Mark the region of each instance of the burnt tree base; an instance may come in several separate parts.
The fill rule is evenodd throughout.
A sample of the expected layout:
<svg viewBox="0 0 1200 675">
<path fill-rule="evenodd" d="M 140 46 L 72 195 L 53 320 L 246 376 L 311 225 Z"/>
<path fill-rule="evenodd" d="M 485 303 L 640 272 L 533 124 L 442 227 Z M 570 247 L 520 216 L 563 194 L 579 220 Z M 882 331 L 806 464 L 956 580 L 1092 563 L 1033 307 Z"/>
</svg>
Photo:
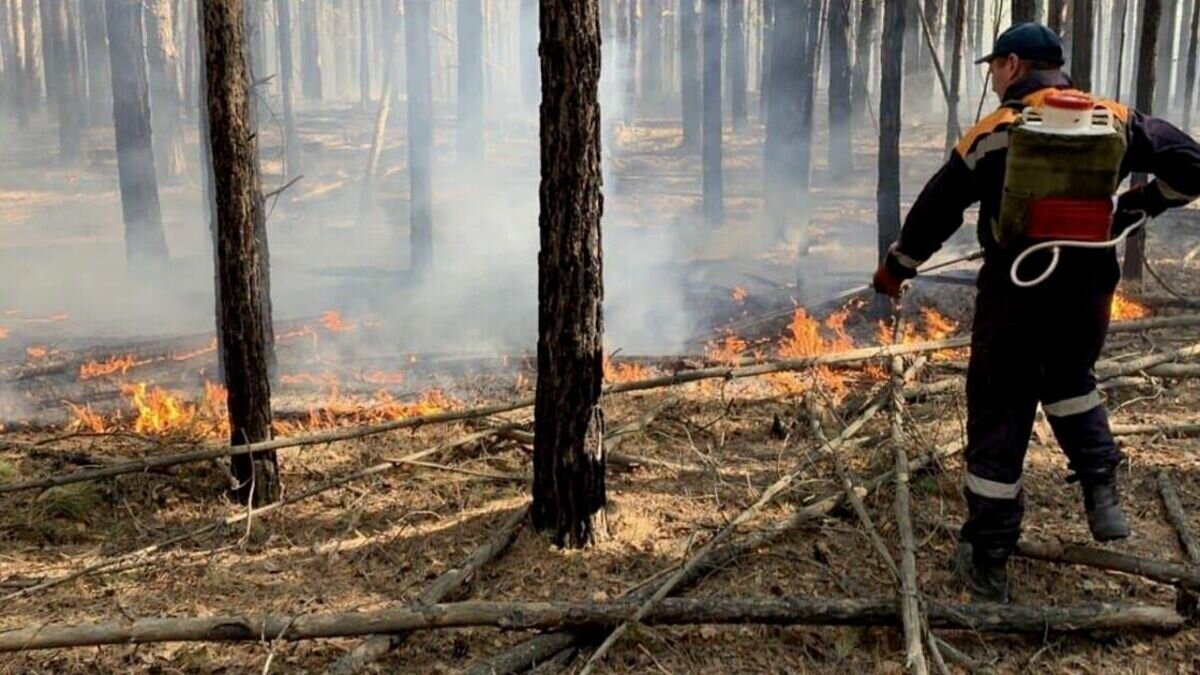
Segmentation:
<svg viewBox="0 0 1200 675">
<path fill-rule="evenodd" d="M 230 498 L 243 505 L 261 506 L 278 501 L 282 491 L 277 456 L 274 451 L 260 453 L 237 455 L 231 457 L 231 473 L 235 484 L 230 491 Z"/>
</svg>

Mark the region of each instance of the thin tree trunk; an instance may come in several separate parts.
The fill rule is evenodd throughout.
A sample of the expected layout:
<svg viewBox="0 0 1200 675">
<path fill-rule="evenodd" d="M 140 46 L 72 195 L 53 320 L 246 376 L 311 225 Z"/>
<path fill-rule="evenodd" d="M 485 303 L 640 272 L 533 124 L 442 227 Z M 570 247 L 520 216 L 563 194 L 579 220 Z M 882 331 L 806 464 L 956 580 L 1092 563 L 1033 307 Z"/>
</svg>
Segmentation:
<svg viewBox="0 0 1200 675">
<path fill-rule="evenodd" d="M 1156 114 L 1162 117 L 1169 116 L 1169 109 L 1172 67 L 1174 62 L 1175 36 L 1177 25 L 1177 11 L 1178 0 L 1160 0 L 1161 6 L 1158 29 L 1158 40 L 1156 56 L 1155 91 L 1153 99 L 1153 107 Z"/>
<path fill-rule="evenodd" d="M 693 149 L 699 146 L 701 133 L 702 119 L 701 49 L 699 31 L 700 18 L 695 6 L 695 0 L 680 0 L 679 19 L 680 41 L 681 113 L 684 148 Z"/>
<path fill-rule="evenodd" d="M 703 135 L 702 158 L 703 180 L 703 210 L 706 227 L 715 228 L 723 224 L 724 216 L 722 163 L 722 84 L 721 80 L 722 54 L 722 0 L 703 0 L 703 107 Z"/>
<path fill-rule="evenodd" d="M 620 119 L 624 124 L 629 125 L 633 123 L 636 90 L 633 84 L 637 80 L 632 76 L 634 65 L 634 54 L 629 45 L 630 41 L 630 18 L 629 3 L 636 0 L 614 0 L 614 10 L 616 26 L 616 42 L 615 46 L 618 77 L 615 79 L 619 83 L 625 83 L 618 96 L 620 101 L 619 105 Z"/>
<path fill-rule="evenodd" d="M 112 98 L 109 54 L 107 42 L 105 11 L 103 3 L 94 1 L 82 3 L 81 10 L 83 19 L 88 71 L 87 86 L 89 109 L 89 124 L 94 127 L 107 125 L 111 120 L 111 102 Z"/>
<path fill-rule="evenodd" d="M 111 36 L 108 47 L 112 76 L 111 116 L 114 121 L 118 168 L 125 233 L 127 265 L 131 273 L 144 279 L 157 280 L 165 270 L 167 251 L 162 223 L 151 136 L 151 115 L 144 49 L 141 2 L 137 0 L 105 0 L 106 33 Z"/>
<path fill-rule="evenodd" d="M 828 161 L 832 179 L 839 180 L 845 178 L 853 169 L 851 137 L 852 103 L 851 91 L 853 78 L 850 60 L 850 17 L 852 6 L 852 0 L 830 0 L 829 11 L 829 62 L 830 66 L 828 97 L 829 132 Z"/>
<path fill-rule="evenodd" d="M 258 82 L 268 73 L 266 45 L 264 30 L 264 15 L 265 11 L 264 0 L 244 0 L 246 9 L 245 16 L 245 33 L 247 40 L 247 66 L 251 83 Z M 252 88 L 250 92 L 254 114 L 254 127 L 257 131 L 270 116 L 270 110 L 264 88 Z"/>
<path fill-rule="evenodd" d="M 432 196 L 433 126 L 430 30 L 430 14 L 432 0 L 404 0 L 408 107 L 408 139 L 410 191 L 409 212 L 411 269 L 417 278 L 423 278 L 432 265 L 433 251 Z"/>
<path fill-rule="evenodd" d="M 216 323 L 221 337 L 232 445 L 241 445 L 270 439 L 271 419 L 268 345 L 262 329 L 267 320 L 261 287 L 269 271 L 264 250 L 260 251 L 259 221 L 265 217 L 257 167 L 257 142 L 252 130 L 245 53 L 243 0 L 201 0 L 200 34 L 205 63 L 205 105 L 207 109 L 218 228 L 218 270 L 222 312 Z M 260 505 L 276 501 L 281 493 L 275 452 L 234 456 L 231 470 L 238 483 L 233 494 L 241 503 Z"/>
<path fill-rule="evenodd" d="M 769 94 L 771 78 L 771 61 L 773 49 L 773 31 L 776 0 L 762 0 L 762 21 L 760 41 L 760 60 L 759 97 L 759 119 L 767 125 L 769 106 Z"/>
<path fill-rule="evenodd" d="M 369 6 L 373 0 L 360 0 L 359 11 L 359 86 L 360 108 L 364 111 L 368 109 L 370 102 L 371 85 L 370 42 Z"/>
<path fill-rule="evenodd" d="M 389 56 L 384 59 L 385 66 L 383 83 L 364 175 L 359 207 L 358 222 L 360 227 L 364 225 L 374 205 L 374 189 L 375 177 L 390 116 L 392 101 L 392 91 L 398 78 L 398 68 L 394 54 L 399 15 L 395 11 L 395 5 L 386 4 L 382 19 L 387 29 L 382 47 Z"/>
<path fill-rule="evenodd" d="M 1185 99 L 1187 88 L 1187 57 L 1195 40 L 1196 30 L 1191 24 L 1191 18 L 1195 13 L 1195 0 L 1183 0 L 1183 6 L 1180 20 L 1181 24 L 1177 52 L 1176 73 L 1174 91 L 1174 104 L 1184 113 L 1186 106 Z"/>
<path fill-rule="evenodd" d="M 946 138 L 943 152 L 948 156 L 957 141 L 961 128 L 959 124 L 959 108 L 963 60 L 963 44 L 965 28 L 966 0 L 950 0 L 948 16 L 950 23 L 947 27 L 951 48 L 946 56 L 950 69 L 950 99 L 948 105 Z"/>
<path fill-rule="evenodd" d="M 290 176 L 300 175 L 301 167 L 301 146 L 297 131 L 294 113 L 294 76 L 291 9 L 291 0 L 275 0 L 281 100 L 283 123 L 283 134 L 285 175 Z"/>
<path fill-rule="evenodd" d="M 1157 37 L 1163 6 L 1162 0 L 1144 0 L 1137 66 L 1137 79 L 1136 108 L 1147 115 L 1153 114 L 1154 110 L 1156 79 L 1156 61 L 1158 53 Z M 1127 239 L 1123 264 L 1123 279 L 1136 287 L 1141 284 L 1143 267 L 1145 263 L 1145 229 L 1143 228 Z M 1132 184 L 1136 186 L 1145 185 L 1147 180 L 1146 174 L 1135 174 L 1132 179 Z"/>
<path fill-rule="evenodd" d="M 543 101 L 540 113 L 541 146 L 538 379 L 536 391 L 532 523 L 536 529 L 548 532 L 557 546 L 586 547 L 602 534 L 605 493 L 604 421 L 600 401 L 602 383 L 603 289 L 601 233 L 602 196 L 601 189 L 599 84 L 601 55 L 598 0 L 541 0 L 541 70 Z"/>
<path fill-rule="evenodd" d="M 1107 69 L 1110 71 L 1109 94 L 1116 99 L 1120 99 L 1122 89 L 1123 69 L 1124 65 L 1125 27 L 1127 9 L 1129 0 L 1114 0 L 1113 15 L 1110 28 L 1109 43 L 1110 63 Z"/>
<path fill-rule="evenodd" d="M 1050 29 L 1061 35 L 1066 26 L 1066 16 L 1068 4 L 1068 0 L 1049 0 L 1047 24 Z"/>
<path fill-rule="evenodd" d="M 628 65 L 626 87 L 627 114 L 631 123 L 635 119 L 638 108 L 638 57 L 640 45 L 639 40 L 639 0 L 628 0 L 627 15 L 629 40 L 624 49 L 625 54 Z"/>
<path fill-rule="evenodd" d="M 809 168 L 804 127 L 805 107 L 812 103 L 806 99 L 805 74 L 811 13 L 819 13 L 819 7 L 802 3 L 780 2 L 775 5 L 771 60 L 771 74 L 767 92 L 768 108 L 764 154 L 764 194 L 768 221 L 775 239 L 782 241 L 806 220 Z M 812 74 L 810 70 L 807 74 L 810 83 Z M 806 90 L 811 93 L 811 83 Z"/>
<path fill-rule="evenodd" d="M 1197 74 L 1197 57 L 1200 40 L 1200 2 L 1193 2 L 1193 6 L 1190 21 L 1190 36 L 1186 67 L 1186 76 L 1183 103 L 1183 129 L 1190 132 L 1192 123 L 1192 116 L 1196 104 L 1195 93 Z"/>
<path fill-rule="evenodd" d="M 175 45 L 171 4 L 169 0 L 148 0 L 145 4 L 144 18 L 146 33 L 146 46 L 151 92 L 151 105 L 157 166 L 160 177 L 173 177 L 181 175 L 185 168 L 185 161 L 180 119 L 182 109 L 177 71 L 178 50 Z"/>
<path fill-rule="evenodd" d="M 40 47 L 42 40 L 38 28 L 39 0 L 17 0 L 18 9 L 21 13 L 21 19 L 24 41 L 24 58 L 25 92 L 27 108 L 30 112 L 38 106 L 42 93 L 42 79 L 44 72 L 44 64 L 40 63 L 38 56 L 41 51 Z"/>
<path fill-rule="evenodd" d="M 663 39 L 662 0 L 642 0 L 642 9 L 641 14 L 642 24 L 640 31 L 642 43 L 640 69 L 641 93 L 644 104 L 651 110 L 658 110 L 663 96 L 663 51 L 662 47 Z"/>
<path fill-rule="evenodd" d="M 882 261 L 892 243 L 897 240 L 900 232 L 900 161 L 901 105 L 906 12 L 900 3 L 885 2 L 884 27 L 881 57 L 880 111 L 879 115 L 880 129 L 877 190 L 878 259 Z"/>
<path fill-rule="evenodd" d="M 1074 4 L 1072 16 L 1073 26 L 1072 30 L 1073 34 L 1071 61 L 1071 74 L 1074 84 L 1081 90 L 1088 91 L 1092 90 L 1092 57 L 1094 37 L 1094 7 L 1093 0 L 1073 0 Z"/>
<path fill-rule="evenodd" d="M 851 124 L 856 125 L 865 121 L 870 108 L 869 86 L 873 48 L 878 34 L 878 0 L 860 0 L 860 12 L 855 47 L 855 57 L 851 77 L 851 101 L 852 109 Z"/>
<path fill-rule="evenodd" d="M 46 65 L 47 96 L 57 111 L 59 139 L 59 156 L 62 161 L 70 163 L 80 159 L 82 141 L 81 120 L 82 110 L 76 97 L 79 74 L 78 61 L 74 59 L 68 45 L 70 41 L 67 0 L 41 0 L 44 60 Z"/>
<path fill-rule="evenodd" d="M 320 101 L 323 97 L 323 77 L 320 50 L 319 21 L 319 10 L 320 0 L 303 0 L 300 4 L 301 50 L 301 87 L 304 98 L 311 101 Z"/>
<path fill-rule="evenodd" d="M 726 67 L 727 89 L 729 93 L 732 127 L 736 131 L 744 130 L 748 123 L 747 89 L 746 39 L 745 32 L 745 0 L 729 0 L 726 41 Z"/>
<path fill-rule="evenodd" d="M 457 150 L 459 164 L 471 166 L 481 164 L 484 154 L 483 118 L 484 114 L 483 15 L 482 0 L 458 0 L 458 57 L 457 80 L 458 127 Z"/>
<path fill-rule="evenodd" d="M 28 124 L 34 97 L 33 73 L 34 65 L 32 57 L 33 51 L 28 44 L 29 39 L 25 26 L 24 16 L 32 11 L 32 7 L 24 7 L 22 0 L 9 0 L 9 41 L 12 61 L 15 70 L 12 74 L 13 80 L 11 93 L 19 124 L 23 130 Z M 102 55 L 106 64 L 108 56 Z"/>
<path fill-rule="evenodd" d="M 1013 24 L 1025 22 L 1032 22 L 1037 21 L 1037 8 L 1035 0 L 1012 0 L 1011 7 L 1011 15 Z"/>
</svg>

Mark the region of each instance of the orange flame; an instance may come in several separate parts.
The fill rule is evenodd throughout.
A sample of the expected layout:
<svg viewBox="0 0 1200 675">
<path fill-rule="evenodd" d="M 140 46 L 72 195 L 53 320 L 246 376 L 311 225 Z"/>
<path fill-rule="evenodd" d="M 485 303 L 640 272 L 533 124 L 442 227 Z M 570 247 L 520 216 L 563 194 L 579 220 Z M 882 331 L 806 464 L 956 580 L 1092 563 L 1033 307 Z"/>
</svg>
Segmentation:
<svg viewBox="0 0 1200 675">
<path fill-rule="evenodd" d="M 606 354 L 603 359 L 603 369 L 604 373 L 603 378 L 606 383 L 614 383 L 634 381 L 647 378 L 649 374 L 649 370 L 637 362 L 627 363 L 614 363 Z"/>
<path fill-rule="evenodd" d="M 709 359 L 722 364 L 735 365 L 749 346 L 747 341 L 735 334 L 729 333 L 718 342 L 709 342 L 706 346 L 706 354 Z"/>
<path fill-rule="evenodd" d="M 362 373 L 361 376 L 362 381 L 367 383 L 381 386 L 390 385 L 402 385 L 406 378 L 404 373 L 400 372 L 390 372 L 376 369 Z"/>
<path fill-rule="evenodd" d="M 25 348 L 27 359 L 32 360 L 38 360 L 46 358 L 49 355 L 50 351 L 47 347 L 41 346 L 33 346 Z"/>
<path fill-rule="evenodd" d="M 132 368 L 150 362 L 148 361 L 139 361 L 131 354 L 121 356 L 113 356 L 103 361 L 90 361 L 81 365 L 79 376 L 82 381 L 115 374 L 124 374 Z"/>
<path fill-rule="evenodd" d="M 64 313 L 57 314 L 45 317 L 32 317 L 20 319 L 23 323 L 32 324 L 36 324 L 57 323 L 65 321 L 69 319 L 69 314 Z"/>
<path fill-rule="evenodd" d="M 8 337 L 9 333 L 7 329 L 6 329 L 2 326 L 0 326 L 0 340 L 6 339 Z"/>
<path fill-rule="evenodd" d="M 338 312 L 330 310 L 321 314 L 319 321 L 325 328 L 331 332 L 337 333 L 354 331 L 357 325 L 350 323 L 345 323 Z"/>
<path fill-rule="evenodd" d="M 70 402 L 64 402 L 74 417 L 68 428 L 70 428 L 92 433 L 105 433 L 110 430 L 109 424 L 105 421 L 103 417 L 92 410 L 90 406 L 86 405 L 81 406 Z"/>
<path fill-rule="evenodd" d="M 147 434 L 160 434 L 189 427 L 196 418 L 197 410 L 196 406 L 182 401 L 174 395 L 158 387 L 148 388 L 146 383 L 139 382 L 134 384 L 122 386 L 122 392 L 131 397 L 133 405 L 138 413 L 133 426 L 135 432 Z"/>
<path fill-rule="evenodd" d="M 735 303 L 739 304 L 743 304 L 749 295 L 748 291 L 739 286 L 732 289 L 732 298 Z"/>
<path fill-rule="evenodd" d="M 214 337 L 207 346 L 191 351 L 171 355 L 170 358 L 174 361 L 185 361 L 210 353 L 214 353 L 217 348 L 217 338 Z"/>
<path fill-rule="evenodd" d="M 1125 321 L 1145 318 L 1151 314 L 1149 308 L 1119 293 L 1114 295 L 1111 306 L 1111 319 L 1114 321 Z"/>
</svg>

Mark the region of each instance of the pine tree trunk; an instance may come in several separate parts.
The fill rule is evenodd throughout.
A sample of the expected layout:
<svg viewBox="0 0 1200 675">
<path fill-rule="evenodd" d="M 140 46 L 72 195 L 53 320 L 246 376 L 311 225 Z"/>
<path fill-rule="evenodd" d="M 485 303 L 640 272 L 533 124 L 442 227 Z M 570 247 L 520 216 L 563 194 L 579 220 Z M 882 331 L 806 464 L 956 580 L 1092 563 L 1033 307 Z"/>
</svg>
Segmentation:
<svg viewBox="0 0 1200 675">
<path fill-rule="evenodd" d="M 951 46 L 946 56 L 950 69 L 950 89 L 951 95 L 948 108 L 946 137 L 944 147 L 944 154 L 948 157 L 958 139 L 960 129 L 959 120 L 959 104 L 961 96 L 961 84 L 963 64 L 963 47 L 966 12 L 966 0 L 950 0 L 948 17 L 950 22 L 947 27 L 947 32 Z"/>
<path fill-rule="evenodd" d="M 767 94 L 769 103 L 764 153 L 765 197 L 767 216 L 775 238 L 782 241 L 806 221 L 810 165 L 814 48 L 809 49 L 813 21 L 819 22 L 820 4 L 778 2 L 775 7 L 771 61 L 771 74 Z"/>
<path fill-rule="evenodd" d="M 745 22 L 745 0 L 729 0 L 726 42 L 726 53 L 727 63 L 726 67 L 727 89 L 729 93 L 732 127 L 736 131 L 744 130 L 748 123 L 747 94 L 747 76 Z"/>
<path fill-rule="evenodd" d="M 1163 7 L 1163 0 L 1144 0 L 1139 41 L 1136 84 L 1137 83 L 1136 108 L 1147 116 L 1154 113 L 1156 78 L 1157 40 Z M 1143 228 L 1127 239 L 1123 264 L 1123 280 L 1136 286 L 1141 284 L 1145 257 L 1145 229 Z M 1146 184 L 1147 177 L 1143 174 L 1134 174 L 1131 183 L 1135 186 Z"/>
<path fill-rule="evenodd" d="M 1129 0 L 1114 0 L 1113 19 L 1110 29 L 1109 48 L 1112 63 L 1107 67 L 1110 72 L 1109 94 L 1116 99 L 1121 98 L 1124 63 L 1125 27 Z"/>
<path fill-rule="evenodd" d="M 904 39 L 904 62 L 903 66 L 904 78 L 904 96 L 907 106 L 906 113 L 924 114 L 928 108 L 929 88 L 922 89 L 922 69 L 926 67 L 927 55 L 926 57 L 921 30 L 921 14 L 922 10 L 920 0 L 897 0 L 903 3 L 906 13 L 906 27 Z"/>
<path fill-rule="evenodd" d="M 297 176 L 302 171 L 301 154 L 301 145 L 297 131 L 294 113 L 294 75 L 291 6 L 290 0 L 275 0 L 281 100 L 283 123 L 283 136 L 286 176 Z"/>
<path fill-rule="evenodd" d="M 901 105 L 906 12 L 900 3 L 885 2 L 884 23 L 881 54 L 880 112 L 879 116 L 880 130 L 877 190 L 878 259 L 882 261 L 892 243 L 898 239 L 901 227 L 900 214 L 900 157 Z"/>
<path fill-rule="evenodd" d="M 1012 0 L 1011 7 L 1012 24 L 1037 21 L 1037 8 L 1035 0 Z"/>
<path fill-rule="evenodd" d="M 1094 42 L 1094 7 L 1093 0 L 1073 0 L 1074 4 L 1072 17 L 1073 25 L 1072 29 L 1073 35 L 1071 61 L 1071 74 L 1074 84 L 1081 90 L 1088 91 L 1092 90 L 1092 57 Z"/>
<path fill-rule="evenodd" d="M 695 0 L 680 0 L 679 18 L 680 44 L 680 75 L 683 148 L 694 149 L 700 145 L 702 117 L 701 49 L 699 31 L 700 18 L 695 6 Z"/>
<path fill-rule="evenodd" d="M 6 50 L 6 57 L 9 61 L 10 69 L 7 73 L 9 80 L 8 96 L 22 129 L 28 125 L 30 106 L 28 81 L 30 65 L 25 59 L 25 37 L 23 23 L 23 8 L 20 0 L 7 0 L 7 42 L 4 46 Z"/>
<path fill-rule="evenodd" d="M 539 105 L 541 97 L 538 71 L 539 47 L 539 0 L 518 0 L 520 4 L 518 37 L 519 41 L 521 87 L 524 100 L 529 108 L 536 109 Z"/>
<path fill-rule="evenodd" d="M 865 122 L 870 106 L 869 85 L 871 70 L 872 51 L 878 32 L 878 0 L 860 0 L 860 13 L 855 48 L 855 57 L 851 77 L 851 86 L 852 124 L 859 124 Z"/>
<path fill-rule="evenodd" d="M 458 57 L 457 80 L 458 127 L 457 150 L 459 163 L 468 166 L 478 165 L 483 160 L 484 150 L 483 119 L 484 114 L 483 20 L 482 0 L 458 0 L 457 16 L 458 22 Z"/>
<path fill-rule="evenodd" d="M 304 99 L 312 101 L 320 101 L 323 97 L 323 78 L 320 51 L 319 20 L 319 0 L 303 0 L 300 4 L 301 46 L 301 86 Z"/>
<path fill-rule="evenodd" d="M 850 17 L 852 6 L 852 0 L 830 0 L 828 22 L 829 44 L 829 78 L 828 101 L 829 127 L 828 161 L 832 179 L 844 179 L 853 169 L 851 135 L 850 129 L 852 113 L 851 97 L 852 71 L 850 60 Z"/>
<path fill-rule="evenodd" d="M 147 58 L 151 91 L 151 106 L 157 167 L 161 178 L 180 176 L 185 168 L 185 162 L 181 124 L 181 106 L 177 67 L 178 52 L 174 39 L 172 11 L 170 0 L 146 0 L 144 14 Z"/>
<path fill-rule="evenodd" d="M 586 547 L 603 534 L 603 510 L 606 503 L 602 412 L 600 406 L 603 349 L 601 213 L 600 116 L 598 97 L 601 51 L 597 0 L 541 0 L 542 69 L 541 144 L 538 377 L 536 394 L 532 523 L 537 529 L 550 533 L 556 545 L 574 548 Z"/>
<path fill-rule="evenodd" d="M 1068 0 L 1049 0 L 1047 24 L 1049 28 L 1055 32 L 1061 34 L 1065 27 L 1065 21 L 1068 4 Z"/>
<path fill-rule="evenodd" d="M 643 103 L 651 110 L 659 110 L 663 94 L 662 74 L 663 70 L 662 32 L 662 0 L 642 0 L 642 25 L 640 31 L 642 41 L 640 66 L 641 92 Z"/>
<path fill-rule="evenodd" d="M 629 76 L 633 71 L 634 64 L 631 60 L 633 54 L 629 47 L 630 37 L 630 23 L 629 4 L 631 0 L 614 0 L 614 6 L 616 41 L 614 48 L 616 55 L 617 83 L 626 83 L 619 95 L 619 109 L 621 121 L 627 125 L 631 125 L 633 121 L 635 91 L 631 84 L 637 80 Z"/>
<path fill-rule="evenodd" d="M 247 43 L 247 66 L 251 83 L 258 82 L 268 73 L 264 27 L 265 0 L 244 0 L 246 9 L 244 29 Z M 256 130 L 262 127 L 264 121 L 269 120 L 271 113 L 266 94 L 266 88 L 252 88 L 251 94 L 254 117 L 254 126 Z"/>
<path fill-rule="evenodd" d="M 722 160 L 722 48 L 723 44 L 722 27 L 722 0 L 703 0 L 703 57 L 704 61 L 702 89 L 703 131 L 702 159 L 703 179 L 703 208 L 705 223 L 710 229 L 722 225 L 724 217 Z"/>
<path fill-rule="evenodd" d="M 771 78 L 771 58 L 773 50 L 773 31 L 776 0 L 762 0 L 762 30 L 760 40 L 760 61 L 759 102 L 759 119 L 767 125 L 769 106 L 769 94 Z"/>
<path fill-rule="evenodd" d="M 430 29 L 431 0 L 404 0 L 408 107 L 408 136 L 407 141 L 409 156 L 410 198 L 409 209 L 411 268 L 416 278 L 424 278 L 432 265 L 433 251 L 432 208 L 432 170 L 433 126 Z"/>
<path fill-rule="evenodd" d="M 364 112 L 369 108 L 371 89 L 371 72 L 370 41 L 369 6 L 373 0 L 360 0 L 359 11 L 359 87 L 360 107 Z"/>
<path fill-rule="evenodd" d="M 629 40 L 624 49 L 628 65 L 626 87 L 627 114 L 629 118 L 629 123 L 632 124 L 638 111 L 638 57 L 640 45 L 639 40 L 639 7 L 638 0 L 628 0 L 627 17 L 629 33 Z"/>
<path fill-rule="evenodd" d="M 29 114 L 38 106 L 42 93 L 41 85 L 44 68 L 37 57 L 40 52 L 40 37 L 38 29 L 39 0 L 17 0 L 17 7 L 21 14 L 21 18 L 24 56 L 23 63 L 25 82 L 25 108 Z M 28 115 L 23 121 L 27 121 Z"/>
<path fill-rule="evenodd" d="M 91 127 L 104 126 L 112 121 L 111 100 L 112 102 L 110 67 L 105 16 L 105 8 L 102 2 L 95 0 L 81 4 L 81 10 L 83 19 L 88 71 L 87 86 L 89 109 L 89 123 Z"/>
<path fill-rule="evenodd" d="M 1194 2 L 1190 19 L 1190 36 L 1186 66 L 1185 84 L 1183 102 L 1183 129 L 1190 132 L 1192 123 L 1193 112 L 1196 104 L 1195 93 L 1197 74 L 1197 58 L 1200 39 L 1200 2 Z"/>
<path fill-rule="evenodd" d="M 142 20 L 141 0 L 105 0 L 106 33 L 111 36 L 108 45 L 112 76 L 111 89 L 112 95 L 110 116 L 114 121 L 119 181 L 124 224 L 127 265 L 132 275 L 148 280 L 158 280 L 165 271 L 167 250 L 162 222 L 152 143 L 150 99 L 147 79 Z"/>
<path fill-rule="evenodd" d="M 77 97 L 79 82 L 79 65 L 70 38 L 68 6 L 67 0 L 41 0 L 44 60 L 46 65 L 47 96 L 57 110 L 60 160 L 70 163 L 80 159 L 82 142 L 82 108 Z"/>
<path fill-rule="evenodd" d="M 1190 52 L 1195 39 L 1196 31 L 1191 24 L 1191 18 L 1195 13 L 1195 0 L 1183 0 L 1183 6 L 1180 20 L 1181 24 L 1180 37 L 1178 41 L 1176 73 L 1174 92 L 1174 102 L 1181 112 L 1186 112 L 1185 98 L 1187 89 L 1187 56 Z"/>
<path fill-rule="evenodd" d="M 364 175 L 359 207 L 358 222 L 360 226 L 364 225 L 374 205 L 374 191 L 375 177 L 390 116 L 394 88 L 399 77 L 397 61 L 394 57 L 396 38 L 400 18 L 393 5 L 384 5 L 382 21 L 386 28 L 384 41 L 380 47 L 387 55 L 383 61 L 385 67 L 378 108 L 376 113 L 373 133 Z"/>
<path fill-rule="evenodd" d="M 257 145 L 250 121 L 251 111 L 247 95 L 249 82 L 244 57 L 244 6 L 242 0 L 201 0 L 200 34 L 205 63 L 205 105 L 207 110 L 218 229 L 218 272 L 222 311 L 216 323 L 221 337 L 231 431 L 230 444 L 239 445 L 269 440 L 271 433 L 270 383 L 268 369 L 268 346 L 262 329 L 267 320 L 261 286 L 269 271 L 257 232 L 264 213 L 258 173 Z M 232 474 L 239 484 L 233 494 L 241 503 L 259 505 L 279 500 L 280 488 L 277 462 L 274 451 L 232 457 Z"/>
<path fill-rule="evenodd" d="M 1174 56 L 1177 9 L 1178 0 L 1161 0 L 1161 13 L 1159 18 L 1158 37 L 1153 104 L 1156 114 L 1162 117 L 1167 117 L 1170 113 L 1169 108 L 1171 80 L 1171 75 Z"/>
</svg>

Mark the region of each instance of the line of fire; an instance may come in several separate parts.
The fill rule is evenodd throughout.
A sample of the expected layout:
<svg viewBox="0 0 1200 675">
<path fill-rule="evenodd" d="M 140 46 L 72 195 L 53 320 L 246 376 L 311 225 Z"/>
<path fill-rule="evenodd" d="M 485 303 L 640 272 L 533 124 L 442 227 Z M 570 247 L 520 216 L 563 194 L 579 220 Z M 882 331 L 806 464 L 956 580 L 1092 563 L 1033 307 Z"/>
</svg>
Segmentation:
<svg viewBox="0 0 1200 675">
<path fill-rule="evenodd" d="M 18 672 L 811 673 L 1194 672 L 1200 658 L 1200 160 L 1197 96 L 1200 0 L 0 0 L 0 653 L 0 670 Z"/>
</svg>

